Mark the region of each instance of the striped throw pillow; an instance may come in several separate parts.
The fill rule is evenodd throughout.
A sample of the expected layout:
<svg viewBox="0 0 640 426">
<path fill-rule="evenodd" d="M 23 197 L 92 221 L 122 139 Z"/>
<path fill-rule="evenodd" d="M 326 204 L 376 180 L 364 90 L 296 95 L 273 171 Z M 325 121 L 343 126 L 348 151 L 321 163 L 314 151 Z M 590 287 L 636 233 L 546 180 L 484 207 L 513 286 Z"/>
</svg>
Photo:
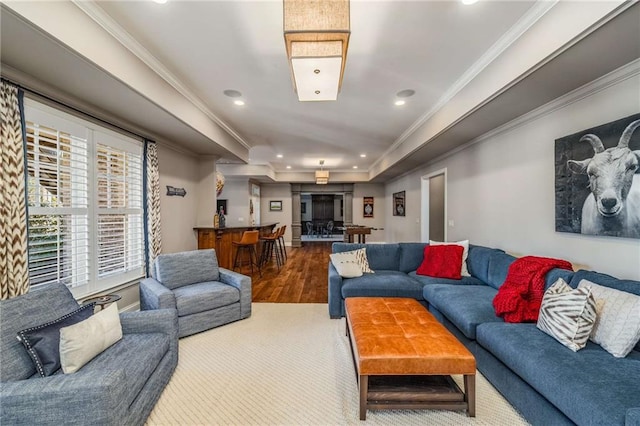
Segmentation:
<svg viewBox="0 0 640 426">
<path fill-rule="evenodd" d="M 363 273 L 374 273 L 374 272 L 370 267 L 368 261 L 368 259 L 366 253 L 366 248 L 356 249 L 355 251 L 357 262 L 360 266 L 362 270 Z"/>
<path fill-rule="evenodd" d="M 561 277 L 545 292 L 541 306 L 537 326 L 541 330 L 553 337 L 563 345 L 576 352 L 585 346 L 596 321 L 596 303 L 590 289 L 585 287 L 572 289 Z"/>
</svg>

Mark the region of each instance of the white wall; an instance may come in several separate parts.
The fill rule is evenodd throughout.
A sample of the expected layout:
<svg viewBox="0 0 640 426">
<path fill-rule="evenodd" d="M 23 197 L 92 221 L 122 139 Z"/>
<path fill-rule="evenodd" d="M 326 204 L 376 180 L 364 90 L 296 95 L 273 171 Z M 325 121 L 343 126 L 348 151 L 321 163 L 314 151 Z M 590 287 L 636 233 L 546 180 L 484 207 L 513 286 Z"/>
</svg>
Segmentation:
<svg viewBox="0 0 640 426">
<path fill-rule="evenodd" d="M 197 249 L 197 238 L 193 228 L 196 224 L 198 201 L 197 193 L 198 181 L 198 160 L 194 157 L 183 154 L 166 147 L 159 145 L 158 150 L 161 216 L 162 230 L 162 253 L 168 253 L 177 252 Z M 185 189 L 187 193 L 185 197 L 166 195 L 166 185 Z M 213 225 L 211 217 L 211 226 Z"/>
<path fill-rule="evenodd" d="M 385 196 L 385 186 L 382 184 L 355 184 L 353 195 L 353 224 L 367 226 L 377 228 L 382 228 L 386 227 L 387 207 L 390 203 Z M 364 210 L 363 197 L 374 197 L 374 214 L 373 218 L 363 218 Z M 371 234 L 367 236 L 367 242 L 385 242 L 385 230 L 373 230 Z"/>
<path fill-rule="evenodd" d="M 227 199 L 227 211 L 225 212 L 226 226 L 246 226 L 250 225 L 249 220 L 249 208 L 250 190 L 248 178 L 236 179 L 226 177 L 225 184 L 223 190 L 218 199 Z"/>
<path fill-rule="evenodd" d="M 555 232 L 554 147 L 557 138 L 637 113 L 640 109 L 640 75 L 636 75 L 615 83 L 612 78 L 597 81 L 552 103 L 557 109 L 546 106 L 523 117 L 524 122 L 470 146 L 451 156 L 414 171 L 386 185 L 386 234 L 389 241 L 414 241 L 420 237 L 420 182 L 422 176 L 443 168 L 447 168 L 447 194 L 448 220 L 454 220 L 454 227 L 448 226 L 448 240 L 470 239 L 471 243 L 500 248 L 517 255 L 527 254 L 563 258 L 580 267 L 599 271 L 623 278 L 640 280 L 640 240 L 592 236 Z M 391 193 L 406 190 L 406 217 L 391 217 Z M 601 89 L 593 94 L 588 90 Z M 609 79 L 613 85 L 605 84 Z"/>
<path fill-rule="evenodd" d="M 285 234 L 285 243 L 290 244 L 292 237 L 291 227 L 292 221 L 292 208 L 291 185 L 287 183 L 282 184 L 261 184 L 261 206 L 262 224 L 278 222 L 276 227 L 287 226 Z M 269 205 L 270 201 L 282 201 L 282 211 L 278 212 L 269 210 Z M 307 208 L 309 212 L 311 206 L 310 201 Z"/>
</svg>

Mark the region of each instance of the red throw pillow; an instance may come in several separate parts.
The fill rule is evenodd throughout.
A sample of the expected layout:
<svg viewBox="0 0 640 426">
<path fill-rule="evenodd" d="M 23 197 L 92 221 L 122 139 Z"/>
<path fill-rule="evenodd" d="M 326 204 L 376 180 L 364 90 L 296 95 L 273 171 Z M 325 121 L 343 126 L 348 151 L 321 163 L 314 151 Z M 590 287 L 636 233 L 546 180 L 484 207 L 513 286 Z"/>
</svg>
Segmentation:
<svg viewBox="0 0 640 426">
<path fill-rule="evenodd" d="M 461 279 L 461 271 L 462 259 L 464 248 L 459 245 L 427 245 L 424 249 L 424 258 L 422 263 L 415 274 L 440 278 L 457 279 Z"/>
</svg>

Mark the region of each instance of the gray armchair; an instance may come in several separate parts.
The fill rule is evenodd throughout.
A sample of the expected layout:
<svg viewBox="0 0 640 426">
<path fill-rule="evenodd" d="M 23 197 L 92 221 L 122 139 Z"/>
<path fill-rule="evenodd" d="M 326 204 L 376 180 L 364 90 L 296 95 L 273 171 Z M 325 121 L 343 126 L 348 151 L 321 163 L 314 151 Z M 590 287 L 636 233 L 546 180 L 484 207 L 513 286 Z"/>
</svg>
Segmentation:
<svg viewBox="0 0 640 426">
<path fill-rule="evenodd" d="M 176 308 L 178 313 L 179 337 L 183 337 L 249 317 L 251 313 L 252 292 L 251 287 L 251 278 L 218 266 L 215 250 L 198 250 L 169 254 L 162 254 L 157 257 L 153 266 L 153 277 L 142 280 L 140 284 L 140 302 L 141 310 Z"/>
<path fill-rule="evenodd" d="M 75 373 L 67 374 L 58 373 L 47 377 L 40 376 L 26 350 L 16 337 L 18 331 L 47 323 L 77 310 L 80 306 L 66 287 L 60 283 L 34 288 L 25 295 L 0 302 L 0 425 L 24 424 L 69 425 L 98 424 L 103 425 L 143 425 L 174 372 L 178 358 L 178 327 L 175 309 L 150 312 L 129 312 L 120 314 L 123 338 L 96 357 Z"/>
</svg>

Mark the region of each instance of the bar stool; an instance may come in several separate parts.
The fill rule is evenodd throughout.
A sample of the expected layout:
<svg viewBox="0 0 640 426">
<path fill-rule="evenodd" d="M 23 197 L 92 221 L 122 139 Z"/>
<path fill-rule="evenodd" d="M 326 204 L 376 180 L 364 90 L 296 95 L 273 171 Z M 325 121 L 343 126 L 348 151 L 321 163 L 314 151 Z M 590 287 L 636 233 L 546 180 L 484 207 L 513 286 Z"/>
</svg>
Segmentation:
<svg viewBox="0 0 640 426">
<path fill-rule="evenodd" d="M 286 248 L 284 236 L 286 231 L 286 225 L 284 225 L 280 228 L 280 232 L 278 238 L 278 242 L 281 249 L 281 253 L 283 253 L 283 256 L 281 256 L 283 259 L 283 264 L 287 259 L 288 261 L 288 256 Z"/>
<path fill-rule="evenodd" d="M 260 263 L 259 265 L 256 248 L 259 238 L 259 230 L 253 231 L 244 231 L 241 240 L 232 242 L 232 245 L 236 247 L 236 254 L 234 260 L 233 269 L 235 270 L 238 265 L 241 269 L 243 263 L 240 258 L 240 264 L 238 264 L 240 250 L 247 252 L 249 256 L 249 264 L 251 268 L 251 274 L 253 274 L 253 266 L 256 266 L 262 278 Z"/>
<path fill-rule="evenodd" d="M 278 244 L 281 228 L 277 228 L 273 233 L 262 237 L 259 239 L 263 242 L 260 263 L 261 265 L 265 265 L 272 257 L 275 252 L 275 254 L 277 267 L 279 272 L 282 262 L 283 264 L 281 253 L 276 245 Z"/>
</svg>

